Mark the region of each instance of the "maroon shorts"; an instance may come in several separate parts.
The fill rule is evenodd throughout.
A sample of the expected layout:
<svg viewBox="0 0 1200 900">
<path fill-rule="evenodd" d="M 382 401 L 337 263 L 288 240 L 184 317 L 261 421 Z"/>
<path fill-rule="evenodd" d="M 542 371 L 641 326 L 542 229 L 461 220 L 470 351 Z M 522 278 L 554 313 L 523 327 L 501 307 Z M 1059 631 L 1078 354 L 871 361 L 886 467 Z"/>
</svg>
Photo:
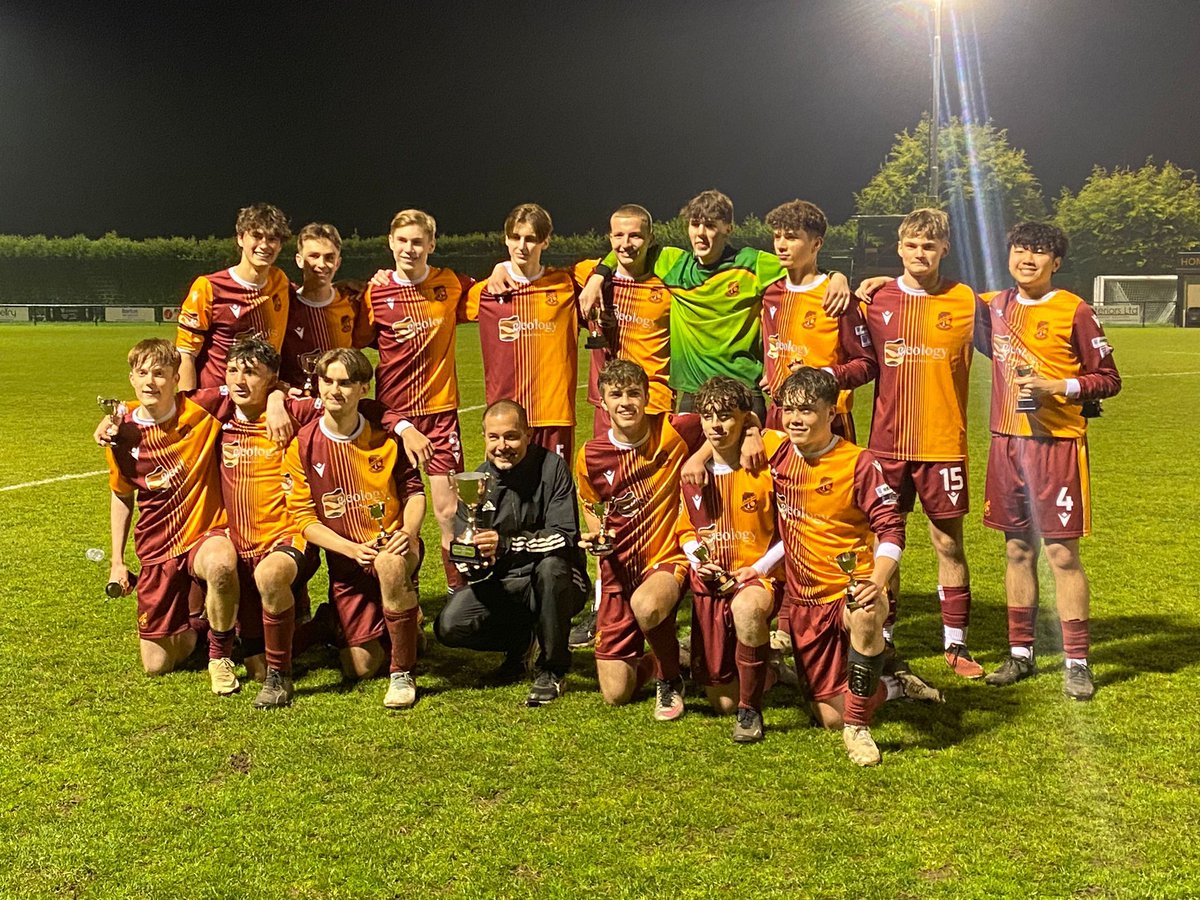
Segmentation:
<svg viewBox="0 0 1200 900">
<path fill-rule="evenodd" d="M 329 595 L 342 627 L 345 645 L 349 647 L 362 646 L 379 639 L 386 633 L 382 604 L 380 583 L 373 573 L 365 570 L 355 561 L 337 553 L 325 551 L 329 570 Z"/>
<path fill-rule="evenodd" d="M 918 497 L 926 516 L 932 520 L 960 518 L 969 511 L 967 461 L 963 460 L 946 462 L 934 461 L 914 461 L 877 457 L 886 481 L 899 496 L 898 509 L 902 514 L 912 512 Z"/>
<path fill-rule="evenodd" d="M 433 443 L 434 454 L 427 467 L 427 474 L 456 474 L 464 471 L 463 452 L 460 427 L 457 411 L 452 410 L 424 415 L 407 416 L 407 421 Z"/>
<path fill-rule="evenodd" d="M 287 553 L 297 565 L 297 575 L 290 586 L 296 599 L 319 567 L 320 558 L 311 544 L 308 548 L 311 552 L 302 551 L 296 547 L 298 541 L 296 536 L 290 535 L 280 539 L 268 552 L 248 557 L 239 557 L 237 570 L 240 590 L 237 630 L 242 639 L 261 639 L 263 635 L 263 609 L 261 595 L 254 576 L 256 568 L 270 554 L 277 552 Z"/>
<path fill-rule="evenodd" d="M 143 565 L 139 573 L 136 591 L 138 632 L 139 638 L 149 640 L 171 637 L 189 629 L 190 595 L 199 594 L 203 610 L 204 583 L 195 573 L 195 559 L 201 547 L 211 538 L 220 537 L 228 538 L 228 529 L 221 528 L 208 531 L 184 554 L 155 563 Z"/>
<path fill-rule="evenodd" d="M 695 589 L 697 581 L 692 578 L 693 594 L 691 645 L 691 664 L 692 678 L 698 685 L 707 686 L 728 684 L 736 680 L 738 674 L 735 654 L 738 641 L 732 611 L 732 601 L 742 590 L 752 586 L 766 588 L 772 596 L 773 606 L 767 617 L 768 622 L 777 614 L 783 597 L 782 586 L 771 579 L 761 577 L 739 586 L 730 597 L 716 597 Z"/>
<path fill-rule="evenodd" d="M 593 428 L 593 437 L 598 438 L 605 437 L 611 427 L 611 419 L 606 410 L 601 407 L 594 407 Z"/>
<path fill-rule="evenodd" d="M 600 602 L 597 616 L 594 658 L 635 662 L 644 654 L 644 636 L 633 612 L 630 600 L 637 585 L 602 584 Z M 654 566 L 644 573 L 643 580 L 660 571 L 669 572 L 674 576 L 678 585 L 682 586 L 688 568 L 682 564 L 667 562 Z"/>
<path fill-rule="evenodd" d="M 1028 437 L 993 435 L 989 451 L 983 519 L 985 525 L 1004 532 L 1037 534 L 1043 538 L 1072 539 L 1088 535 L 1091 529 L 1090 486 L 1087 443 L 1086 439 Z"/>
<path fill-rule="evenodd" d="M 849 412 L 836 412 L 831 422 L 831 429 L 833 433 L 842 437 L 852 443 L 856 443 L 856 434 L 854 420 Z M 774 430 L 784 431 L 781 407 L 774 404 L 768 404 L 765 427 Z"/>
<path fill-rule="evenodd" d="M 575 433 L 575 426 L 565 425 L 558 426 L 530 427 L 530 442 L 562 456 L 569 464 L 573 464 L 573 452 Z"/>
<path fill-rule="evenodd" d="M 826 700 L 842 694 L 847 690 L 848 680 L 847 676 L 849 640 L 843 622 L 844 602 L 837 601 L 828 603 L 807 605 L 793 602 L 789 604 L 789 628 L 793 644 L 793 654 L 798 673 L 808 681 L 814 700 Z"/>
</svg>

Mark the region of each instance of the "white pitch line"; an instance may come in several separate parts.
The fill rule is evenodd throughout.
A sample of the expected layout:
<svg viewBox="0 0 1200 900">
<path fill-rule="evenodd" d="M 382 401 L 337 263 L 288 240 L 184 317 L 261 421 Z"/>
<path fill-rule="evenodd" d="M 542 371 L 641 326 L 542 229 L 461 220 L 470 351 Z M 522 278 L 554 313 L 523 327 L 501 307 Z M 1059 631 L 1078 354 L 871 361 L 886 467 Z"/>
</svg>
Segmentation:
<svg viewBox="0 0 1200 900">
<path fill-rule="evenodd" d="M 82 473 L 68 474 L 62 475 L 55 477 L 10 485 L 0 486 L 0 492 L 10 491 L 37 486 L 72 480 L 87 478 L 106 474 L 108 469 Z"/>
<path fill-rule="evenodd" d="M 1200 375 L 1200 371 L 1178 371 L 1176 372 L 1140 373 L 1128 375 L 1122 375 L 1122 379 L 1138 378 L 1145 377 L 1161 377 L 1184 376 Z"/>
</svg>

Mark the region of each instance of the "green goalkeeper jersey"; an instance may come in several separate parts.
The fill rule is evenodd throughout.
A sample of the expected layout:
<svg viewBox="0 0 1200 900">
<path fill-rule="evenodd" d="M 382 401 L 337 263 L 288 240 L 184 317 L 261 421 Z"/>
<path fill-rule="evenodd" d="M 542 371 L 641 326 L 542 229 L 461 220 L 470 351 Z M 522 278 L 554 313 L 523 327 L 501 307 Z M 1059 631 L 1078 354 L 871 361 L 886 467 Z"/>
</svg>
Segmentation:
<svg viewBox="0 0 1200 900">
<path fill-rule="evenodd" d="M 771 284 L 785 276 L 786 272 L 775 255 L 752 248 L 727 249 L 713 265 L 703 266 L 692 253 L 675 247 L 661 247 L 652 259 L 653 272 L 672 292 L 670 320 L 670 384 L 677 392 L 694 393 L 705 380 L 716 375 L 735 377 L 758 392 L 763 370 L 763 350 L 760 315 L 763 291 Z M 615 254 L 610 254 L 603 263 L 611 267 L 616 265 Z"/>
</svg>

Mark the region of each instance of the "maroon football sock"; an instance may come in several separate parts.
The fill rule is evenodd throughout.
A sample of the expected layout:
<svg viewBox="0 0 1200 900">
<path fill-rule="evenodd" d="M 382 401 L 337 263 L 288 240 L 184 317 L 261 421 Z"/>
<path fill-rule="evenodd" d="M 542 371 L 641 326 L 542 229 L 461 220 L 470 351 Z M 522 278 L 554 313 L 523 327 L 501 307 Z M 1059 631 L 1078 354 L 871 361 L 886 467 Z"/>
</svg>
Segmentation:
<svg viewBox="0 0 1200 900">
<path fill-rule="evenodd" d="M 1086 659 L 1089 651 L 1089 620 L 1061 620 L 1064 656 L 1069 659 Z"/>
<path fill-rule="evenodd" d="M 384 616 L 391 645 L 390 660 L 390 672 L 401 672 L 413 670 L 416 664 L 417 650 L 417 618 L 418 608 L 414 606 L 402 611 L 394 611 L 384 608 Z"/>
<path fill-rule="evenodd" d="M 208 621 L 201 612 L 189 613 L 189 627 L 196 633 L 197 641 L 206 641 L 210 630 Z"/>
<path fill-rule="evenodd" d="M 971 599 L 970 587 L 947 587 L 939 585 L 938 590 L 941 601 L 941 611 L 943 626 L 951 628 L 966 629 L 969 623 Z"/>
<path fill-rule="evenodd" d="M 1035 629 L 1038 607 L 1018 607 L 1008 606 L 1007 612 L 1009 644 L 1014 647 L 1024 647 L 1032 649 L 1035 642 Z"/>
<path fill-rule="evenodd" d="M 789 635 L 790 638 L 790 603 L 784 603 L 778 614 L 776 630 Z"/>
<path fill-rule="evenodd" d="M 290 673 L 292 666 L 293 640 L 295 631 L 296 609 L 294 605 L 283 612 L 276 614 L 264 609 L 263 618 L 266 660 L 269 668 L 286 673 Z"/>
<path fill-rule="evenodd" d="M 846 725 L 859 725 L 870 726 L 875 710 L 886 700 L 887 690 L 882 679 L 878 684 L 875 691 L 871 697 L 862 697 L 847 690 L 844 696 L 845 700 L 843 720 Z"/>
<path fill-rule="evenodd" d="M 209 659 L 231 658 L 236 628 L 231 628 L 226 631 L 218 631 L 210 626 L 208 634 Z"/>
<path fill-rule="evenodd" d="M 673 681 L 680 677 L 680 649 L 676 629 L 676 617 L 673 609 L 666 619 L 644 634 L 657 660 L 656 669 L 656 678 L 667 681 Z"/>
<path fill-rule="evenodd" d="M 735 659 L 739 680 L 739 707 L 760 710 L 763 695 L 769 670 L 768 661 L 770 650 L 769 642 L 755 647 L 749 646 L 738 640 L 735 651 Z"/>
<path fill-rule="evenodd" d="M 458 570 L 451 560 L 447 548 L 442 548 L 441 552 L 442 558 L 442 562 L 448 589 L 454 591 L 466 586 L 466 582 L 463 576 Z"/>
</svg>

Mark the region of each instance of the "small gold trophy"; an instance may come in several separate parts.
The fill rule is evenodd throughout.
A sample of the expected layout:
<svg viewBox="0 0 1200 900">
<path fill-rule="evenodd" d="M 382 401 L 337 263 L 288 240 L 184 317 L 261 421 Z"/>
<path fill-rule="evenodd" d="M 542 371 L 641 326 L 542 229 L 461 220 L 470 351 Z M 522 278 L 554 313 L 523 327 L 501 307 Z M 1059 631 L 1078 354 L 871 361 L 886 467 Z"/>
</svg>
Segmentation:
<svg viewBox="0 0 1200 900">
<path fill-rule="evenodd" d="M 482 554 L 474 543 L 476 532 L 476 520 L 479 509 L 488 495 L 491 479 L 489 474 L 477 472 L 456 473 L 453 477 L 454 485 L 460 501 L 466 507 L 467 517 L 467 525 L 463 532 L 450 542 L 449 553 L 452 560 L 475 563 L 482 561 Z"/>
<path fill-rule="evenodd" d="M 608 501 L 596 501 L 589 504 L 589 510 L 599 521 L 599 527 L 598 534 L 589 551 L 593 555 L 599 556 L 609 553 L 613 550 L 613 542 L 611 537 L 608 533 L 608 519 L 613 505 Z"/>
<path fill-rule="evenodd" d="M 853 552 L 846 551 L 835 556 L 835 561 L 839 568 L 848 578 L 846 598 L 846 608 L 851 611 L 860 608 L 860 604 L 854 602 L 854 588 L 858 582 L 853 573 L 857 565 L 857 555 Z"/>
<path fill-rule="evenodd" d="M 602 308 L 602 302 L 595 305 L 589 314 L 588 321 L 589 335 L 585 342 L 585 349 L 608 349 L 610 344 L 603 331 Z"/>
<path fill-rule="evenodd" d="M 110 422 L 110 436 L 114 437 L 119 426 L 120 420 L 126 412 L 126 405 L 121 401 L 115 398 L 106 398 L 102 396 L 97 396 L 97 402 L 108 418 Z"/>
<path fill-rule="evenodd" d="M 299 355 L 299 364 L 306 377 L 306 380 L 302 390 L 304 394 L 315 397 L 315 376 L 317 361 L 323 351 L 313 350 Z"/>
<path fill-rule="evenodd" d="M 738 584 L 731 574 L 713 561 L 712 554 L 707 544 L 702 540 L 693 551 L 695 558 L 702 564 L 709 564 L 714 566 L 718 569 L 717 573 L 709 578 L 713 585 L 718 595 L 726 595 L 732 592 Z"/>
<path fill-rule="evenodd" d="M 1039 403 L 1036 397 L 1031 394 L 1027 395 L 1023 393 L 1019 394 L 1016 406 L 1016 412 L 1026 414 L 1036 412 L 1039 407 Z M 1034 374 L 1034 369 L 1028 365 L 1021 365 L 1016 367 L 1016 372 L 1017 376 L 1022 378 L 1030 376 Z"/>
<path fill-rule="evenodd" d="M 386 504 L 382 502 L 371 503 L 368 509 L 369 515 L 376 521 L 379 526 L 379 533 L 373 542 L 376 549 L 382 549 L 387 543 L 390 537 L 389 533 L 385 529 L 383 524 L 385 515 Z"/>
</svg>

